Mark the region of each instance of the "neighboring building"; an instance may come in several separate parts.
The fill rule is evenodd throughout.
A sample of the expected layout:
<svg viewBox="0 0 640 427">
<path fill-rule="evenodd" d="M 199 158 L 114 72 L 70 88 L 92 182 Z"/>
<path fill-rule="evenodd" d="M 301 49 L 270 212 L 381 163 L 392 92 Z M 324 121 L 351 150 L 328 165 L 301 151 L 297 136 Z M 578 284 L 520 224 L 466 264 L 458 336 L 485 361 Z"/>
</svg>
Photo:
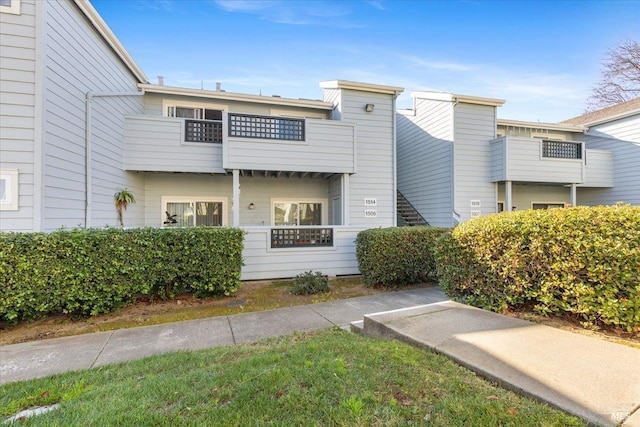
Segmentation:
<svg viewBox="0 0 640 427">
<path fill-rule="evenodd" d="M 578 204 L 585 205 L 612 204 L 619 202 L 629 203 L 635 205 L 640 205 L 640 97 L 629 101 L 574 118 L 560 123 L 564 125 L 583 126 L 586 130 L 581 138 L 585 143 L 587 148 L 597 149 L 610 151 L 613 156 L 613 185 L 605 188 L 581 189 L 578 193 Z"/>
<path fill-rule="evenodd" d="M 126 187 L 137 197 L 124 216 L 125 225 L 168 227 L 200 225 L 243 227 L 246 231 L 242 280 L 290 277 L 306 270 L 318 270 L 330 275 L 358 274 L 354 240 L 357 233 L 365 228 L 395 225 L 395 101 L 402 88 L 337 80 L 322 82 L 323 100 L 304 100 L 180 88 L 151 84 L 90 4 L 83 0 L 48 1 L 11 0 L 9 6 L 0 6 L 1 103 L 0 164 L 0 231 L 51 231 L 61 228 L 118 226 L 113 194 Z"/>
<path fill-rule="evenodd" d="M 583 204 L 588 205 L 613 204 L 619 201 L 640 205 L 640 171 L 636 168 L 640 163 L 640 102 L 636 100 L 557 124 L 496 119 L 496 109 L 503 104 L 502 100 L 432 92 L 413 92 L 414 106 L 412 110 L 399 110 L 397 115 L 398 189 L 402 196 L 427 223 L 436 226 L 451 226 L 474 217 L 506 210 L 551 208 Z"/>
<path fill-rule="evenodd" d="M 492 157 L 490 142 L 496 138 L 496 109 L 503 104 L 503 100 L 435 92 L 413 92 L 413 110 L 398 110 L 397 116 L 398 178 L 398 191 L 430 225 L 448 227 L 476 216 L 496 212 L 498 186 L 492 179 L 491 161 Z"/>
</svg>

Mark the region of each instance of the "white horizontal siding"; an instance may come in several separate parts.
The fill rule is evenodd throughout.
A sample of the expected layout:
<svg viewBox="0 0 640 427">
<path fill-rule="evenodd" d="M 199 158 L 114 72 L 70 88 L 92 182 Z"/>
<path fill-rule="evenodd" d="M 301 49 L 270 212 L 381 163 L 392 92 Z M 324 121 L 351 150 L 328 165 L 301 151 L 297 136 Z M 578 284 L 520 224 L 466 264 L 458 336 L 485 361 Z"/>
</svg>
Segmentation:
<svg viewBox="0 0 640 427">
<path fill-rule="evenodd" d="M 145 171 L 176 172 L 224 173 L 222 166 L 222 144 L 202 143 L 184 143 L 184 119 L 149 116 L 130 116 L 125 118 L 125 151 L 124 168 L 128 170 Z"/>
<path fill-rule="evenodd" d="M 415 114 L 397 114 L 397 161 L 398 189 L 430 224 L 436 226 L 452 226 L 452 174 L 453 114 L 452 103 L 420 99 L 416 99 Z"/>
<path fill-rule="evenodd" d="M 542 141 L 538 139 L 518 137 L 506 137 L 506 173 L 503 180 L 537 182 L 576 183 L 581 183 L 583 180 L 583 159 L 567 159 L 545 158 L 541 156 L 541 147 Z"/>
<path fill-rule="evenodd" d="M 640 163 L 640 143 L 636 141 L 628 141 L 609 138 L 603 138 L 587 135 L 585 141 L 587 148 L 606 150 L 612 152 L 613 160 L 613 187 L 606 189 L 589 189 L 585 188 L 578 191 L 578 200 L 579 204 L 590 205 L 598 205 L 602 204 L 609 205 L 614 204 L 620 201 L 636 205 L 640 205 L 640 172 L 638 166 Z"/>
<path fill-rule="evenodd" d="M 233 137 L 225 138 L 226 150 L 223 155 L 223 164 L 226 169 L 243 169 L 276 170 L 307 172 L 353 173 L 356 168 L 355 149 L 355 128 L 353 124 L 330 120 L 306 119 L 305 141 L 291 141 L 264 139 Z"/>
<path fill-rule="evenodd" d="M 0 13 L 0 169 L 18 170 L 18 194 L 13 196 L 18 198 L 18 210 L 0 211 L 0 231 L 34 231 L 34 225 L 36 204 L 35 195 L 35 164 L 34 151 L 35 147 L 34 134 L 36 115 L 36 73 L 36 12 L 34 0 L 21 0 L 21 15 Z"/>
<path fill-rule="evenodd" d="M 585 178 L 584 183 L 580 186 L 589 187 L 613 187 L 613 152 L 606 150 L 602 150 L 586 149 L 585 174 Z"/>
<path fill-rule="evenodd" d="M 326 275 L 345 275 L 360 274 L 355 253 L 355 237 L 365 228 L 338 226 L 334 227 L 334 248 L 290 248 L 270 249 L 270 227 L 252 227 L 246 228 L 245 245 L 243 252 L 244 265 L 242 269 L 241 280 L 288 278 L 293 277 L 306 271 L 319 271 Z"/>
<path fill-rule="evenodd" d="M 522 210 L 531 209 L 533 203 L 555 203 L 568 204 L 571 202 L 570 195 L 570 188 L 562 185 L 544 185 L 520 184 L 514 183 L 512 186 L 512 207 L 516 210 Z M 505 191 L 504 184 L 498 184 L 498 201 L 505 203 Z M 577 194 L 581 193 L 584 189 L 578 189 Z"/>
<path fill-rule="evenodd" d="M 605 137 L 628 141 L 640 142 L 640 114 L 636 114 L 636 115 L 591 127 L 587 134 L 596 137 Z"/>
<path fill-rule="evenodd" d="M 480 210 L 482 216 L 496 211 L 495 184 L 491 182 L 492 175 L 491 171 L 492 161 L 491 146 L 490 141 L 495 139 L 496 128 L 495 107 L 460 103 L 454 109 L 454 174 L 455 202 L 454 209 L 462 221 L 470 219 L 472 210 Z M 479 200 L 481 204 L 480 208 L 471 207 L 471 200 Z"/>
<path fill-rule="evenodd" d="M 85 189 L 86 185 L 85 171 L 86 93 L 91 92 L 113 93 L 118 92 L 137 92 L 136 80 L 104 41 L 89 24 L 73 2 L 47 2 L 43 7 L 45 14 L 45 44 L 44 107 L 45 111 L 44 138 L 46 142 L 44 172 L 44 229 L 50 230 L 62 227 L 73 227 L 84 224 Z M 94 226 L 117 225 L 117 218 L 113 202 L 114 193 L 125 186 L 140 198 L 144 184 L 141 177 L 124 171 L 124 116 L 142 113 L 143 102 L 140 96 L 93 97 L 90 107 L 92 111 L 92 164 L 91 213 L 90 224 Z M 144 208 L 136 204 L 129 207 L 127 214 L 129 220 L 127 226 L 142 225 Z M 74 201 L 63 206 L 63 200 Z"/>
<path fill-rule="evenodd" d="M 349 200 L 348 213 L 350 225 L 371 227 L 386 226 L 391 226 L 395 223 L 396 213 L 394 208 L 395 204 L 395 189 L 393 140 L 395 130 L 393 125 L 395 112 L 393 96 L 352 90 L 341 90 L 339 109 L 339 117 L 346 122 L 356 123 L 356 140 L 357 172 L 349 177 Z M 377 198 L 376 217 L 365 217 L 364 198 Z M 366 113 L 364 109 L 367 103 L 375 104 L 374 112 Z"/>
<path fill-rule="evenodd" d="M 491 141 L 491 180 L 494 182 L 502 181 L 506 180 L 506 152 L 507 148 L 506 143 L 506 138 L 504 137 Z"/>
</svg>

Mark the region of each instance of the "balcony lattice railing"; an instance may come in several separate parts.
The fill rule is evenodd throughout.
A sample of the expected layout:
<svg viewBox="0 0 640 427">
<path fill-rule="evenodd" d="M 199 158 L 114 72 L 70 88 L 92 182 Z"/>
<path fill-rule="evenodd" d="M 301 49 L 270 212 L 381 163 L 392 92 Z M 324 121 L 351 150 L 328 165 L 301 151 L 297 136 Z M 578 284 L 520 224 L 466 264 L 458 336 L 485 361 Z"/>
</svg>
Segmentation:
<svg viewBox="0 0 640 427">
<path fill-rule="evenodd" d="M 582 143 L 577 142 L 542 140 L 542 156 L 548 158 L 571 159 L 582 159 Z"/>
<path fill-rule="evenodd" d="M 333 246 L 333 228 L 275 228 L 271 230 L 271 248 L 311 247 L 329 247 Z"/>
<path fill-rule="evenodd" d="M 305 123 L 304 119 L 252 115 L 229 113 L 229 136 L 234 137 L 240 137 L 266 139 L 286 140 L 293 141 L 305 141 Z"/>
<path fill-rule="evenodd" d="M 222 125 L 222 121 L 198 120 L 185 120 L 185 141 L 188 142 L 211 143 L 222 143 L 223 136 Z"/>
</svg>

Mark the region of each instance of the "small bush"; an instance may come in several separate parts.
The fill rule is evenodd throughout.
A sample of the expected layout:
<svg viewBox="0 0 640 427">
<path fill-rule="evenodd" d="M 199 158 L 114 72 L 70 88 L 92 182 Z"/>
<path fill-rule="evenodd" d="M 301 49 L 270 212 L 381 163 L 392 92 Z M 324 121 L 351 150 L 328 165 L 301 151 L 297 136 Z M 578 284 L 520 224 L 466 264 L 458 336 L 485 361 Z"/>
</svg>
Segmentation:
<svg viewBox="0 0 640 427">
<path fill-rule="evenodd" d="M 370 286 L 381 285 L 392 286 L 413 284 L 435 279 L 436 275 L 435 249 L 437 239 L 449 229 L 429 227 L 392 227 L 365 230 L 359 233 L 356 239 L 356 254 L 360 271 L 362 274 L 365 285 Z"/>
<path fill-rule="evenodd" d="M 290 289 L 290 293 L 297 295 L 307 295 L 328 292 L 330 291 L 328 277 L 321 274 L 321 272 L 315 272 L 309 271 L 298 275 L 293 279 L 293 283 Z"/>
<path fill-rule="evenodd" d="M 640 333 L 640 207 L 622 206 L 602 206 L 546 210 L 528 210 L 488 216 L 465 222 L 440 239 L 437 250 L 438 273 L 441 287 L 449 296 L 470 304 L 495 311 L 528 307 L 541 314 L 572 315 L 591 325 L 609 325 Z"/>
<path fill-rule="evenodd" d="M 176 291 L 192 291 L 198 296 L 214 294 L 227 295 L 239 287 L 242 262 L 243 231 L 238 229 L 215 227 L 198 227 L 174 229 L 142 228 L 125 230 L 112 228 L 64 231 L 49 233 L 0 233 L 0 321 L 18 322 L 60 312 L 83 316 L 109 312 L 130 303 L 141 295 L 164 298 L 173 296 Z"/>
</svg>

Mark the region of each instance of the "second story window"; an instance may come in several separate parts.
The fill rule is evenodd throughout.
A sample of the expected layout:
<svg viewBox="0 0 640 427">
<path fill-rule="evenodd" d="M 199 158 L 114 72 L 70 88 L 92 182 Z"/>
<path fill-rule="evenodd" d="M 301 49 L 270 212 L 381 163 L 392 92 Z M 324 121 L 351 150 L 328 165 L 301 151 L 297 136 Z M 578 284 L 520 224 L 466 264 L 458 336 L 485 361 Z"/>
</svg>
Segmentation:
<svg viewBox="0 0 640 427">
<path fill-rule="evenodd" d="M 185 118 L 185 133 L 184 138 L 185 142 L 222 143 L 222 111 L 202 108 L 185 107 L 177 106 L 167 106 L 167 116 L 181 118 Z"/>
</svg>

